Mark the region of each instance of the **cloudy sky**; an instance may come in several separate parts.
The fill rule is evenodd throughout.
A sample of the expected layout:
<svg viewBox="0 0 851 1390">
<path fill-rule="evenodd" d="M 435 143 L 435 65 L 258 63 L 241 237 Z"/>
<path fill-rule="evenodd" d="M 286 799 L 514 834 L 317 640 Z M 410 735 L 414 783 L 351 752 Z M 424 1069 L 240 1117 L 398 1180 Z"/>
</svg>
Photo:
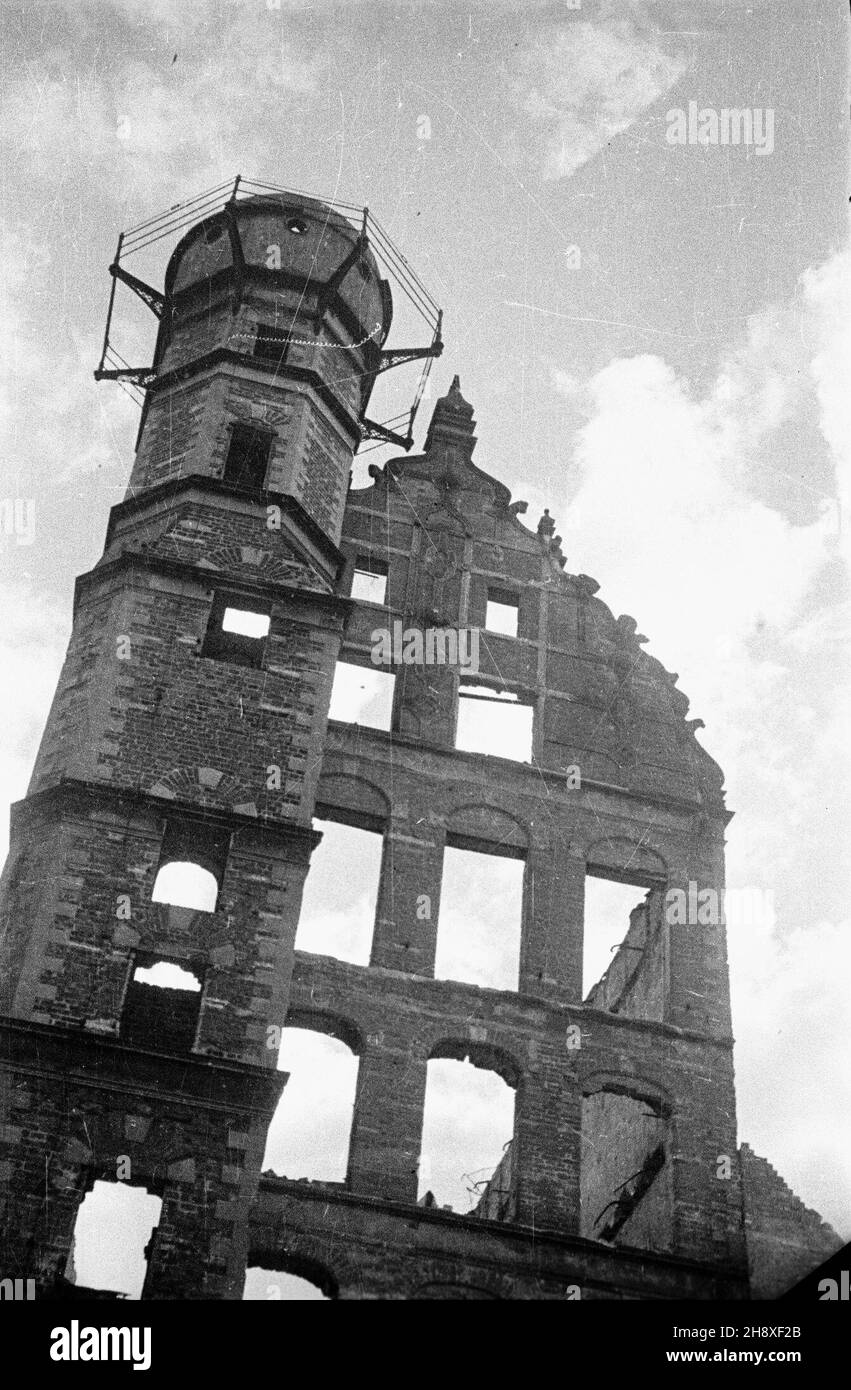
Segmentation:
<svg viewBox="0 0 851 1390">
<path fill-rule="evenodd" d="M 109 506 L 120 498 L 130 467 L 138 412 L 117 386 L 93 384 L 117 231 L 238 173 L 369 205 L 445 309 L 446 352 L 433 375 L 432 403 L 457 371 L 478 418 L 477 462 L 529 501 L 532 526 L 546 504 L 557 519 L 570 571 L 593 574 L 613 611 L 632 614 L 707 726 L 700 736 L 728 775 L 728 882 L 773 894 L 775 916 L 731 932 L 740 1134 L 847 1237 L 851 1236 L 849 966 L 846 727 L 849 392 L 851 298 L 845 205 L 847 8 L 840 0 L 515 0 L 432 0 L 418 4 L 276 0 L 0 0 L 3 32 L 0 454 L 3 502 L 18 500 L 33 526 L 0 530 L 0 685 L 5 735 L 0 761 L 4 804 L 23 795 L 69 630 L 73 577 L 98 559 Z M 699 107 L 773 112 L 772 145 L 671 144 L 669 111 Z"/>
</svg>

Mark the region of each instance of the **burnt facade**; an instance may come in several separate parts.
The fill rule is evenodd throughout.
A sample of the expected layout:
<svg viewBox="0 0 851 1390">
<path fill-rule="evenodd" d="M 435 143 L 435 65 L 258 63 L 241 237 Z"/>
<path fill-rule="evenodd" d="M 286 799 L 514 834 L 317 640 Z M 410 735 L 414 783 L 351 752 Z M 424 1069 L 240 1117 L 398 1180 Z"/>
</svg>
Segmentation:
<svg viewBox="0 0 851 1390">
<path fill-rule="evenodd" d="M 697 741 L 677 679 L 646 653 L 634 619 L 607 609 L 592 578 L 568 573 L 549 515 L 526 527 L 523 503 L 474 463 L 474 415 L 456 380 L 434 410 L 422 454 L 390 460 L 364 489 L 349 488 L 350 466 L 392 315 L 390 293 L 364 236 L 333 210 L 299 197 L 258 198 L 232 203 L 187 232 L 168 265 L 156 353 L 127 498 L 112 511 L 102 560 L 78 581 L 72 639 L 26 799 L 14 807 L 11 850 L 2 882 L 2 1220 L 9 1275 L 35 1276 L 44 1291 L 74 1276 L 68 1261 L 80 1202 L 95 1182 L 127 1181 L 161 1197 L 142 1297 L 241 1298 L 247 1266 L 305 1272 L 339 1298 L 745 1298 L 749 1292 L 746 1204 L 737 1140 L 724 923 L 670 925 L 664 907 L 670 889 L 723 889 L 725 810 L 721 772 Z M 501 1075 L 516 1091 L 514 1138 L 475 1210 L 465 1216 L 417 1201 L 427 1062 L 464 1057 Z M 286 1080 L 273 1042 L 287 1025 L 341 1037 L 360 1058 L 346 1183 L 305 1183 L 262 1173 L 265 1136 Z M 524 887 L 518 988 L 497 990 L 434 976 L 443 858 L 447 845 L 522 860 Z M 384 848 L 370 962 L 362 966 L 294 949 L 302 895 L 320 818 L 380 830 Z M 337 663 L 374 668 L 374 631 L 477 630 L 479 669 L 389 661 L 394 710 L 387 730 L 327 718 Z M 639 885 L 646 891 L 605 976 L 582 998 L 583 902 L 588 874 Z M 464 752 L 455 746 L 460 701 L 500 695 L 532 710 L 529 761 Z M 158 900 L 153 887 L 164 867 L 190 861 L 214 884 L 207 911 Z M 139 984 L 138 973 L 160 964 L 182 969 L 199 987 L 188 994 Z M 350 598 L 355 570 L 387 576 L 382 605 Z M 517 609 L 516 637 L 486 630 L 489 598 Z M 260 636 L 232 631 L 228 611 L 252 615 Z"/>
</svg>

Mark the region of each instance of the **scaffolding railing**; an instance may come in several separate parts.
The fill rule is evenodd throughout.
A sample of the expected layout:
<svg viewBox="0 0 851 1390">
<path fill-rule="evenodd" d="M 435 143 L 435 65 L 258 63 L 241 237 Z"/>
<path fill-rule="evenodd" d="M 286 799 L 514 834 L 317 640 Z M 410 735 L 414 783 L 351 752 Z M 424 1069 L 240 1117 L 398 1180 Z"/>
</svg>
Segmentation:
<svg viewBox="0 0 851 1390">
<path fill-rule="evenodd" d="M 118 353 L 110 340 L 117 283 L 124 283 L 159 317 L 163 299 L 163 293 L 136 277 L 125 264 L 140 253 L 233 205 L 260 198 L 308 198 L 343 216 L 371 249 L 380 267 L 396 290 L 404 296 L 426 329 L 429 341 L 420 348 L 382 348 L 380 363 L 372 377 L 406 363 L 422 360 L 423 366 L 410 405 L 403 411 L 380 423 L 360 416 L 364 439 L 373 441 L 363 452 L 391 443 L 408 450 L 413 444 L 413 425 L 425 391 L 433 361 L 442 351 L 442 310 L 384 228 L 367 207 L 239 175 L 182 201 L 120 233 L 111 269 L 112 281 L 101 359 L 95 373 L 96 379 L 112 379 L 130 390 L 132 398 L 142 404 L 144 392 L 155 377 L 152 367 L 132 367 Z"/>
</svg>

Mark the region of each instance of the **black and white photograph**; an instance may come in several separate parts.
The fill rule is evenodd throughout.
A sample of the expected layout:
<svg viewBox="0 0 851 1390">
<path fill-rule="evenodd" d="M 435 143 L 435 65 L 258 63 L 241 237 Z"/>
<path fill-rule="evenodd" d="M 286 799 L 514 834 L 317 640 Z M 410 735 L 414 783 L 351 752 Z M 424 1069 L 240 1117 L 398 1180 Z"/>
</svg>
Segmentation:
<svg viewBox="0 0 851 1390">
<path fill-rule="evenodd" d="M 849 236 L 849 8 L 842 0 L 0 0 L 0 295 L 0 814 L 0 1300 L 13 1344 L 50 1379 L 101 1361 L 158 1375 L 183 1364 L 177 1315 L 281 1353 L 298 1314 L 187 1307 L 252 1302 L 556 1301 L 559 1338 L 594 1338 L 652 1376 L 678 1361 L 816 1364 L 851 1302 L 851 929 L 849 914 L 849 536 L 851 532 L 851 240 Z"/>
</svg>

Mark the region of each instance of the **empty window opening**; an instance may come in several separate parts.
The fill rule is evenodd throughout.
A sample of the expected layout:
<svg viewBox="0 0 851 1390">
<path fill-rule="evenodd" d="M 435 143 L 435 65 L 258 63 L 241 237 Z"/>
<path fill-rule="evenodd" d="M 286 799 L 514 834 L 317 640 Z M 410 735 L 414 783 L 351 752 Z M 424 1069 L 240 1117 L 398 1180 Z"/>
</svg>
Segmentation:
<svg viewBox="0 0 851 1390">
<path fill-rule="evenodd" d="M 271 627 L 270 608 L 262 604 L 249 602 L 218 593 L 214 600 L 201 652 L 202 657 L 258 668 L 262 666 L 266 643 Z"/>
<path fill-rule="evenodd" d="M 489 588 L 487 592 L 487 602 L 485 626 L 488 631 L 513 637 L 517 637 L 519 613 L 519 596 L 503 590 Z"/>
<path fill-rule="evenodd" d="M 667 1121 L 652 1102 L 606 1090 L 583 1098 L 580 1179 L 580 1234 L 586 1238 L 657 1251 L 670 1250 L 672 1237 L 672 1199 L 670 1167 L 667 1161 Z"/>
<path fill-rule="evenodd" d="M 304 891 L 295 944 L 297 949 L 366 966 L 370 960 L 384 839 L 380 833 L 357 826 L 316 819 L 313 827 L 322 833 L 322 839 L 312 854 Z"/>
<path fill-rule="evenodd" d="M 320 1285 L 304 1277 L 277 1270 L 254 1266 L 247 1269 L 243 1295 L 243 1301 L 330 1301 L 332 1295 L 323 1291 Z"/>
<path fill-rule="evenodd" d="M 126 993 L 121 1017 L 120 1034 L 121 1041 L 162 1051 L 189 1052 L 195 1040 L 200 1010 L 202 983 L 200 978 L 177 963 L 139 954 L 136 958 L 134 969 Z"/>
<path fill-rule="evenodd" d="M 226 607 L 222 619 L 222 630 L 226 632 L 235 633 L 255 639 L 267 636 L 270 628 L 270 614 L 244 610 L 232 607 Z"/>
<path fill-rule="evenodd" d="M 133 1300 L 140 1300 L 146 1275 L 152 1234 L 158 1224 L 162 1208 L 162 1200 L 144 1189 L 121 1182 L 96 1181 L 79 1206 L 65 1274 L 66 1279 L 82 1288 L 109 1291 Z"/>
<path fill-rule="evenodd" d="M 176 818 L 166 823 L 161 846 L 159 864 L 152 895 L 152 901 L 194 911 L 215 912 L 220 884 L 224 873 L 229 845 L 229 833 L 213 823 Z"/>
<path fill-rule="evenodd" d="M 253 355 L 257 358 L 276 367 L 282 366 L 286 360 L 290 343 L 289 334 L 284 330 L 276 326 L 265 323 L 258 323 Z"/>
<path fill-rule="evenodd" d="M 383 606 L 386 602 L 388 567 L 379 561 L 358 558 L 356 563 L 352 582 L 351 597 L 357 600 Z"/>
<path fill-rule="evenodd" d="M 221 219 L 207 224 L 204 229 L 204 240 L 207 245 L 212 245 L 220 241 L 226 230 L 224 222 Z"/>
<path fill-rule="evenodd" d="M 514 1089 L 495 1072 L 478 1067 L 469 1061 L 440 1058 L 428 1062 L 421 1155 L 418 1178 L 418 1200 L 424 1206 L 436 1206 L 465 1214 L 476 1209 L 501 1163 L 513 1135 L 514 1123 Z"/>
<path fill-rule="evenodd" d="M 460 685 L 459 691 L 458 715 L 455 746 L 462 751 L 497 756 L 523 762 L 531 762 L 534 707 L 520 701 L 515 692 L 500 691 L 481 685 Z"/>
<path fill-rule="evenodd" d="M 283 1029 L 278 1068 L 290 1074 L 268 1132 L 263 1168 L 292 1179 L 307 1179 L 340 1183 L 345 1182 L 359 1060 L 349 1047 L 337 1038 L 313 1031 L 292 1027 Z"/>
<path fill-rule="evenodd" d="M 613 881 L 588 873 L 585 880 L 583 939 L 583 999 L 597 1007 L 618 1011 L 617 1007 L 641 963 L 648 937 L 646 920 L 650 895 L 647 886 Z M 662 977 L 660 969 L 658 984 L 661 989 Z"/>
<path fill-rule="evenodd" d="M 255 491 L 263 489 L 272 441 L 272 434 L 266 429 L 242 423 L 233 424 L 223 475 L 224 480 L 244 490 Z"/>
<path fill-rule="evenodd" d="M 159 960 L 148 966 L 137 965 L 133 977 L 134 982 L 152 987 L 193 993 L 201 991 L 201 982 L 198 977 L 175 962 Z"/>
<path fill-rule="evenodd" d="M 330 701 L 329 718 L 372 728 L 389 731 L 391 726 L 395 681 L 394 674 L 386 670 L 344 662 L 337 662 Z"/>
<path fill-rule="evenodd" d="M 456 847 L 449 841 L 444 854 L 438 923 L 435 978 L 464 981 L 494 989 L 516 990 L 518 985 L 522 916 L 524 863 L 522 859 Z"/>
<path fill-rule="evenodd" d="M 177 861 L 166 864 L 158 870 L 151 901 L 211 913 L 215 911 L 219 889 L 218 882 L 212 873 L 198 864 L 186 861 Z"/>
</svg>

